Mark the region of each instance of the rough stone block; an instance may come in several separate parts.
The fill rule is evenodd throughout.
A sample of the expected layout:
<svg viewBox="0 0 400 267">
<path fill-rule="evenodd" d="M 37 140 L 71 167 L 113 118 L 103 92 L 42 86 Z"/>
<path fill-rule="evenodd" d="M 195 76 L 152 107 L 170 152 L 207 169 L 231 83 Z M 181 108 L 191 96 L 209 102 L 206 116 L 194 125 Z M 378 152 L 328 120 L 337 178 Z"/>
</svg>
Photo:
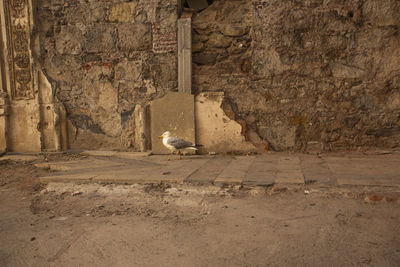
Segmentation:
<svg viewBox="0 0 400 267">
<path fill-rule="evenodd" d="M 87 47 L 87 52 L 97 53 L 100 52 L 107 52 L 115 50 L 116 34 L 116 30 L 114 26 L 110 25 L 96 24 L 89 28 L 85 36 L 86 36 Z"/>
<path fill-rule="evenodd" d="M 139 80 L 140 77 L 142 73 L 142 61 L 138 60 L 133 61 L 125 60 L 117 64 L 115 68 L 115 75 L 116 79 L 120 80 L 135 81 Z"/>
<path fill-rule="evenodd" d="M 337 78 L 350 79 L 356 79 L 356 78 L 360 79 L 364 77 L 365 73 L 365 71 L 364 70 L 357 67 L 348 66 L 343 64 L 337 63 L 333 63 L 331 69 L 332 67 L 332 75 Z"/>
<path fill-rule="evenodd" d="M 81 53 L 83 49 L 83 34 L 78 27 L 74 26 L 62 26 L 61 31 L 56 40 L 56 48 L 58 53 L 63 54 L 77 55 Z"/>
<path fill-rule="evenodd" d="M 139 51 L 150 50 L 152 49 L 151 36 L 151 24 L 134 23 L 136 24 L 128 23 L 130 24 L 122 24 L 118 26 L 118 41 L 119 39 L 118 45 L 121 50 L 132 51 Z"/>
<path fill-rule="evenodd" d="M 177 75 L 177 59 L 176 55 L 171 53 L 165 54 L 155 54 L 144 63 L 143 67 L 144 77 L 148 77 L 154 80 L 154 84 L 157 88 L 161 88 L 176 89 L 176 82 L 178 78 Z"/>
<path fill-rule="evenodd" d="M 221 33 L 222 31 L 223 35 L 233 37 L 239 37 L 249 33 L 249 27 L 241 27 L 233 25 L 224 25 L 221 30 Z"/>
<path fill-rule="evenodd" d="M 229 47 L 232 41 L 231 39 L 226 37 L 219 33 L 213 33 L 209 38 L 208 44 L 213 48 L 225 48 Z"/>
<path fill-rule="evenodd" d="M 137 4 L 137 2 L 133 1 L 135 2 L 126 2 L 118 3 L 112 6 L 109 16 L 108 15 L 108 20 L 112 22 L 133 22 L 136 8 Z"/>
<path fill-rule="evenodd" d="M 170 131 L 175 136 L 177 136 L 191 142 L 195 143 L 194 97 L 193 95 L 173 92 L 170 92 L 163 98 L 152 101 L 150 105 L 151 131 L 152 151 L 156 154 L 169 154 L 170 152 L 162 143 L 161 139 L 157 138 L 165 131 Z"/>
<path fill-rule="evenodd" d="M 398 25 L 400 18 L 400 6 L 398 0 L 380 0 L 382 1 L 367 0 L 362 6 L 362 13 L 366 21 L 374 25 L 380 26 L 382 27 L 392 25 Z"/>
<path fill-rule="evenodd" d="M 193 62 L 200 65 L 213 65 L 215 64 L 217 59 L 218 53 L 212 52 L 208 53 L 197 53 L 193 54 Z"/>
</svg>

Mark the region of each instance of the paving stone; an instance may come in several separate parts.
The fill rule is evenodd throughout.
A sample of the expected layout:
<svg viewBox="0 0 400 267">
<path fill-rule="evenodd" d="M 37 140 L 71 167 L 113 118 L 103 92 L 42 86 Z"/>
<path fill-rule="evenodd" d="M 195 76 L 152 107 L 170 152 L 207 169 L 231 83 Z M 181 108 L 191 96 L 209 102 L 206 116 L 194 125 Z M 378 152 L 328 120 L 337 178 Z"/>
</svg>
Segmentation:
<svg viewBox="0 0 400 267">
<path fill-rule="evenodd" d="M 93 179 L 94 181 L 103 182 L 126 182 L 133 183 L 156 182 L 168 182 L 181 183 L 189 176 L 208 161 L 208 159 L 199 159 L 197 160 L 175 161 L 176 164 L 173 164 L 148 168 L 144 168 L 140 169 L 135 167 L 127 169 L 120 170 L 115 172 L 102 174 Z"/>
<path fill-rule="evenodd" d="M 132 183 L 147 183 L 162 182 L 181 183 L 190 175 L 199 168 L 206 163 L 210 159 L 198 159 L 194 160 L 182 160 L 171 162 L 167 162 L 164 164 L 156 164 L 149 162 L 137 160 L 129 160 L 130 163 L 119 166 L 113 166 L 89 169 L 73 169 L 70 171 L 58 173 L 55 175 L 41 178 L 41 181 L 46 182 L 84 181 L 99 182 Z"/>
<path fill-rule="evenodd" d="M 336 178 L 339 185 L 393 186 L 400 186 L 400 156 L 388 156 L 342 157 L 333 156 L 320 158 L 309 156 L 300 164 L 299 158 L 295 156 L 284 156 L 273 154 L 274 155 L 246 156 L 234 157 L 228 156 L 188 156 L 180 160 L 174 159 L 167 162 L 168 156 L 159 156 L 143 157 L 132 159 L 115 157 L 78 159 L 66 162 L 54 162 L 39 164 L 38 167 L 46 167 L 56 170 L 63 170 L 39 179 L 43 182 L 100 182 L 123 183 L 154 183 L 163 182 L 182 183 L 186 181 L 193 181 L 202 183 L 229 184 L 268 185 L 274 183 L 285 183 L 304 184 L 304 171 L 307 181 L 316 180 L 320 182 L 330 182 Z"/>
<path fill-rule="evenodd" d="M 278 171 L 275 181 L 277 183 L 287 183 L 300 184 L 304 184 L 304 177 L 301 171 L 302 170 L 281 170 L 283 171 Z"/>
<path fill-rule="evenodd" d="M 136 159 L 150 156 L 151 154 L 151 152 L 117 152 L 114 156 L 119 158 L 130 159 Z"/>
<path fill-rule="evenodd" d="M 340 157 L 330 157 L 325 159 L 332 170 L 337 180 L 339 185 L 356 185 L 379 186 L 400 186 L 400 158 L 380 157 L 369 158 L 365 157 L 356 158 Z"/>
<path fill-rule="evenodd" d="M 100 156 L 109 157 L 113 156 L 117 154 L 117 151 L 100 151 L 92 150 L 89 150 L 81 152 L 82 155 L 95 156 Z"/>
<path fill-rule="evenodd" d="M 278 171 L 275 180 L 276 183 L 288 183 L 303 184 L 304 182 L 304 177 L 302 171 L 301 172 L 300 160 L 298 157 L 292 156 L 286 156 L 284 157 L 280 157 L 278 160 Z"/>
<path fill-rule="evenodd" d="M 37 160 L 39 159 L 39 156 L 35 155 L 9 155 L 7 154 L 1 157 L 0 156 L 0 161 L 6 160 L 19 161 L 25 162 Z"/>
<path fill-rule="evenodd" d="M 187 178 L 186 181 L 190 182 L 203 183 L 210 183 L 214 181 L 217 177 L 220 173 L 221 174 L 228 165 L 232 160 L 232 158 L 228 157 L 216 157 L 206 162 L 202 168 L 200 168 Z"/>
<path fill-rule="evenodd" d="M 106 160 L 91 159 L 88 159 L 84 160 L 75 161 L 55 162 L 49 162 L 33 164 L 37 167 L 40 168 L 46 168 L 55 171 L 81 170 L 88 169 L 92 170 L 93 169 L 97 170 L 100 168 L 109 168 L 115 166 L 121 166 L 125 164 L 123 163 Z"/>
<path fill-rule="evenodd" d="M 281 156 L 278 158 L 278 162 L 277 162 L 279 169 L 292 170 L 296 170 L 301 169 L 300 162 L 300 158 L 296 156 Z"/>
<path fill-rule="evenodd" d="M 277 157 L 259 156 L 255 160 L 249 169 L 244 179 L 243 184 L 250 185 L 270 185 L 274 184 L 275 177 L 277 172 Z"/>
<path fill-rule="evenodd" d="M 237 157 L 232 160 L 229 164 L 223 171 L 223 172 L 218 175 L 214 182 L 214 183 L 219 184 L 235 184 L 242 183 L 246 175 L 248 170 L 254 161 L 255 161 L 256 157 L 252 156 L 245 156 L 241 157 Z"/>
<path fill-rule="evenodd" d="M 47 183 L 50 182 L 63 182 L 61 183 L 68 182 L 92 182 L 96 175 L 92 173 L 88 172 L 84 173 L 74 174 L 57 174 L 49 176 L 39 178 L 41 182 Z"/>
<path fill-rule="evenodd" d="M 306 183 L 310 183 L 315 182 L 322 184 L 336 184 L 337 182 L 335 176 L 329 168 L 324 159 L 316 156 L 301 156 L 301 167 L 304 177 Z"/>
</svg>

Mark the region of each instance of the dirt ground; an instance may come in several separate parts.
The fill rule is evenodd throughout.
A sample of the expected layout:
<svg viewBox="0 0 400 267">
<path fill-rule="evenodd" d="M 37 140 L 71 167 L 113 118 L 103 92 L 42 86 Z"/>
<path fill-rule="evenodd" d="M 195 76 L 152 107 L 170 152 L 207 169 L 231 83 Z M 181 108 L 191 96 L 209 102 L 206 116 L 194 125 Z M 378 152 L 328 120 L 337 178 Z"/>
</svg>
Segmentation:
<svg viewBox="0 0 400 267">
<path fill-rule="evenodd" d="M 336 187 L 324 188 L 316 184 L 301 186 L 277 185 L 270 187 L 227 187 L 167 184 L 129 185 L 99 184 L 69 184 L 53 183 L 46 185 L 38 182 L 38 177 L 48 174 L 50 170 L 35 168 L 32 163 L 61 160 L 79 157 L 74 155 L 52 156 L 42 155 L 40 159 L 30 162 L 0 161 L 0 266 L 398 266 L 400 259 L 400 189 L 387 187 L 372 188 L 362 187 Z"/>
</svg>

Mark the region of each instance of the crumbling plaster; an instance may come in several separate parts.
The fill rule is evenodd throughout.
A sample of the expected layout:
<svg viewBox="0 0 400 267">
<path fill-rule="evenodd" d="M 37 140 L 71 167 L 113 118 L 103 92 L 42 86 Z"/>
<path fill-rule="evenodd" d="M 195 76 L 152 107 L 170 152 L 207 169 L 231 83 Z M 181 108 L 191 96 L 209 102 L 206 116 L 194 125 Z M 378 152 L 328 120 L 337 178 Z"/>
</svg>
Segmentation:
<svg viewBox="0 0 400 267">
<path fill-rule="evenodd" d="M 221 107 L 224 97 L 224 92 L 208 92 L 206 93 L 201 93 L 196 97 L 195 102 L 196 142 L 202 145 L 201 150 L 203 152 L 211 153 L 230 152 L 244 152 L 253 151 L 257 148 L 246 139 L 242 132 L 243 130 L 242 125 L 231 119 L 226 115 Z"/>
</svg>

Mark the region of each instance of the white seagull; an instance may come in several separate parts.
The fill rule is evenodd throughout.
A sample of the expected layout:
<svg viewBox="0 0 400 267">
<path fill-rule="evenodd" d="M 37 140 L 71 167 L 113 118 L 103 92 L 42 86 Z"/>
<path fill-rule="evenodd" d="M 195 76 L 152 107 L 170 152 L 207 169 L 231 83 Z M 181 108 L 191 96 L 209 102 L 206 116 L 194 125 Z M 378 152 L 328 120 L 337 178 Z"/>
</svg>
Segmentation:
<svg viewBox="0 0 400 267">
<path fill-rule="evenodd" d="M 167 131 L 162 134 L 159 138 L 162 138 L 163 145 L 170 150 L 172 155 L 177 149 L 179 153 L 180 156 L 180 150 L 185 149 L 198 150 L 198 146 L 199 147 L 203 145 L 196 145 L 190 142 L 180 138 L 170 135 L 172 134 L 168 131 Z"/>
</svg>

